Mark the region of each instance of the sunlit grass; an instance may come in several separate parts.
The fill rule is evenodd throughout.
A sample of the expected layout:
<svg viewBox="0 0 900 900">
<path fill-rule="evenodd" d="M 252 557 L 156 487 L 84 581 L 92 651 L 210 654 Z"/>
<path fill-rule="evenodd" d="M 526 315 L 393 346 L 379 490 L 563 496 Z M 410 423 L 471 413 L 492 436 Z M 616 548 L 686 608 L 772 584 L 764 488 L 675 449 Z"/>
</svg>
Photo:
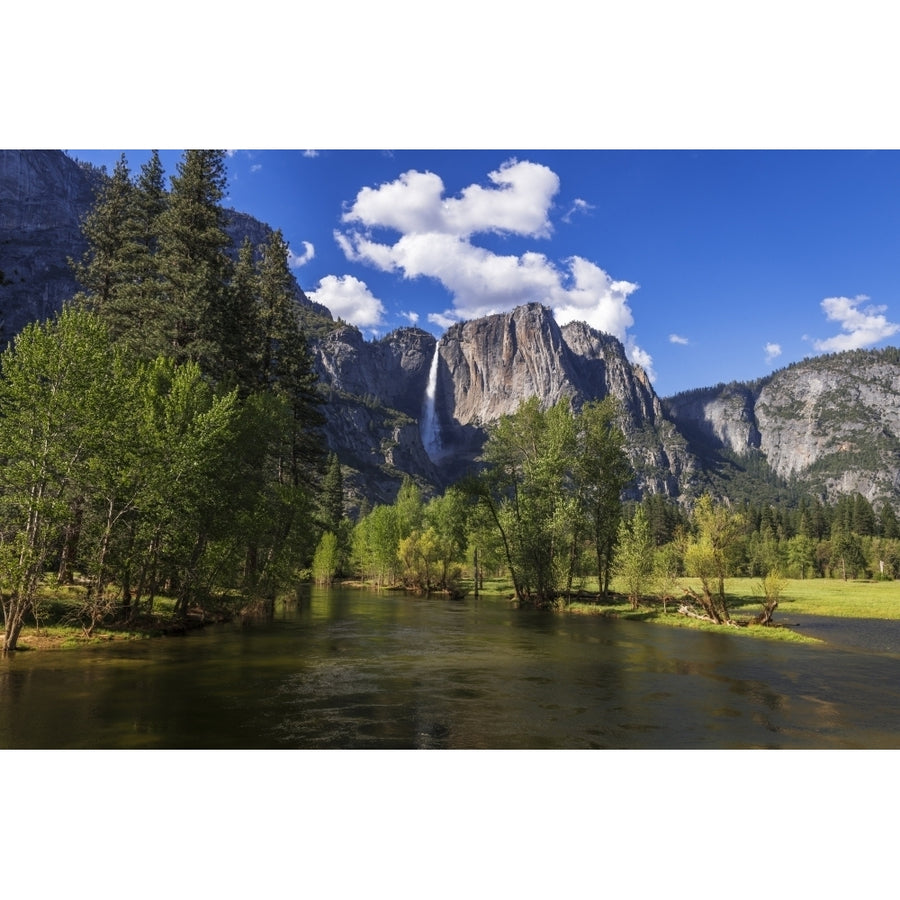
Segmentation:
<svg viewBox="0 0 900 900">
<path fill-rule="evenodd" d="M 789 630 L 790 614 L 795 614 L 884 619 L 900 619 L 900 581 L 844 581 L 836 579 L 787 579 L 774 618 L 774 627 L 748 625 L 744 627 L 721 625 L 679 614 L 680 596 L 667 604 L 668 610 L 664 611 L 662 601 L 648 596 L 635 611 L 622 594 L 618 580 L 614 578 L 610 586 L 610 596 L 606 599 L 594 599 L 598 592 L 597 578 L 586 578 L 573 586 L 577 592 L 592 596 L 590 600 L 581 597 L 559 608 L 571 614 L 602 615 L 619 619 L 649 622 L 670 626 L 800 643 L 817 643 L 817 639 Z M 725 581 L 729 609 L 736 620 L 747 620 L 761 611 L 763 590 L 760 578 L 730 578 Z M 513 596 L 512 584 L 508 578 L 485 579 L 482 597 L 509 600 Z M 681 578 L 678 585 L 700 590 L 699 579 Z"/>
<path fill-rule="evenodd" d="M 900 581 L 862 581 L 831 579 L 789 579 L 779 600 L 776 619 L 790 612 L 801 614 L 863 618 L 900 619 Z M 745 578 L 735 578 L 726 580 L 726 593 L 731 610 L 739 610 L 759 604 L 762 593 L 759 579 Z M 699 588 L 699 581 L 684 578 L 683 582 Z"/>
</svg>

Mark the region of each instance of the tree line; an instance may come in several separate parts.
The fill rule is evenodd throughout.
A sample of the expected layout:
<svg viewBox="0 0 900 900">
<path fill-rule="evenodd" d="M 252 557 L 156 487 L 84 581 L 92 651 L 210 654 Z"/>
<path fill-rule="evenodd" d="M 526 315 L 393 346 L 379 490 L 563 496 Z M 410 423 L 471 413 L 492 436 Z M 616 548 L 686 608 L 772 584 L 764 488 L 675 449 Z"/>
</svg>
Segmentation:
<svg viewBox="0 0 900 900">
<path fill-rule="evenodd" d="M 634 474 L 627 458 L 613 398 L 588 404 L 576 412 L 567 400 L 543 410 L 537 397 L 522 402 L 518 411 L 489 427 L 480 472 L 451 487 L 442 497 L 425 500 L 420 489 L 408 478 L 394 503 L 363 511 L 358 522 L 324 535 L 312 570 L 321 582 L 347 574 L 381 586 L 393 584 L 420 591 L 456 591 L 463 571 L 476 585 L 483 571 L 509 576 L 516 600 L 522 605 L 549 606 L 581 596 L 589 582 L 600 596 L 608 594 L 612 577 L 635 608 L 651 595 L 664 604 L 676 600 L 715 622 L 730 622 L 725 579 L 739 576 L 759 578 L 764 593 L 761 621 L 770 621 L 785 577 L 892 578 L 900 576 L 900 526 L 893 508 L 885 503 L 878 512 L 861 494 L 843 497 L 833 505 L 803 498 L 796 504 L 732 503 L 704 494 L 688 507 L 660 494 L 647 495 L 638 503 L 621 500 Z M 700 587 L 686 586 L 685 578 L 698 579 Z"/>
<path fill-rule="evenodd" d="M 319 428 L 323 422 L 316 378 L 293 292 L 286 243 L 278 231 L 260 248 L 245 242 L 233 260 L 226 230 L 224 152 L 186 151 L 166 191 L 157 154 L 133 177 L 123 156 L 103 185 L 82 229 L 89 245 L 83 259 L 71 261 L 82 288 L 55 319 L 27 326 L 0 357 L 0 601 L 4 617 L 4 650 L 14 650 L 25 619 L 36 612 L 43 577 L 51 572 L 64 584 L 78 572 L 88 588 L 77 618 L 88 631 L 108 617 L 130 618 L 150 612 L 161 590 L 176 598 L 176 615 L 184 616 L 216 592 L 239 589 L 251 597 L 268 597 L 308 566 L 317 538 L 325 457 Z"/>
</svg>

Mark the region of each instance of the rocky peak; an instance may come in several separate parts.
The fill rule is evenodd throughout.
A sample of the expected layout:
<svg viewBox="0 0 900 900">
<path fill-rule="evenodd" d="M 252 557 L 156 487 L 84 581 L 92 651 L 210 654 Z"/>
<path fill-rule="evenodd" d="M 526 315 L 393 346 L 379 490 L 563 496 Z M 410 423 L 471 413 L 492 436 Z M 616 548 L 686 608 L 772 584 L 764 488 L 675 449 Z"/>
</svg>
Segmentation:
<svg viewBox="0 0 900 900">
<path fill-rule="evenodd" d="M 893 347 L 878 351 L 856 351 L 811 358 L 778 371 L 762 381 L 745 384 L 737 383 L 688 392 L 666 399 L 665 407 L 696 450 L 706 459 L 711 459 L 722 448 L 741 456 L 760 452 L 775 476 L 830 501 L 840 496 L 859 492 L 872 503 L 889 502 L 896 504 L 900 490 L 900 352 Z"/>
<path fill-rule="evenodd" d="M 527 304 L 509 312 L 453 325 L 440 340 L 436 406 L 436 418 L 445 467 L 462 470 L 479 454 L 486 436 L 484 426 L 516 411 L 522 401 L 537 395 L 546 407 L 568 397 L 577 410 L 583 403 L 613 395 L 620 403 L 622 427 L 629 439 L 629 448 L 639 475 L 639 488 L 678 494 L 678 478 L 692 468 L 683 444 L 664 415 L 659 400 L 643 371 L 628 361 L 621 342 L 578 321 L 560 328 L 549 309 L 539 304 Z"/>
<path fill-rule="evenodd" d="M 573 384 L 570 355 L 560 330 L 549 310 L 538 304 L 528 304 L 509 312 L 453 325 L 441 339 L 439 347 L 440 359 L 438 373 L 437 403 L 447 442 L 454 442 L 454 429 L 488 423 L 515 412 L 522 400 L 538 395 L 548 407 L 563 398 L 574 396 L 578 388 Z"/>
</svg>

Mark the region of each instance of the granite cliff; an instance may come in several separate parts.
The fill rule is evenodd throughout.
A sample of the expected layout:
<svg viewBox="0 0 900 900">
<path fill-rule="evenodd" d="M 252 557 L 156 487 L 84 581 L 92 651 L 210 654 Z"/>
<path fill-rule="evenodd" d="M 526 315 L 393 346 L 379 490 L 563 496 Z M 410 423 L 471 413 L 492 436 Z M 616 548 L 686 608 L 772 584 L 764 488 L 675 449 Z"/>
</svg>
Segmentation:
<svg viewBox="0 0 900 900">
<path fill-rule="evenodd" d="M 509 312 L 454 325 L 438 340 L 420 329 L 401 329 L 378 341 L 366 342 L 355 328 L 343 325 L 314 343 L 317 369 L 329 395 L 326 432 L 330 444 L 367 484 L 378 488 L 378 497 L 391 496 L 404 472 L 435 486 L 447 485 L 475 464 L 486 437 L 486 426 L 517 409 L 522 400 L 538 395 L 546 406 L 567 398 L 576 406 L 611 395 L 618 400 L 630 455 L 638 473 L 633 493 L 652 491 L 678 496 L 696 466 L 642 370 L 628 362 L 620 341 L 577 322 L 560 329 L 548 308 L 531 303 Z M 428 382 L 435 364 L 432 409 L 427 408 Z"/>
<path fill-rule="evenodd" d="M 740 459 L 762 458 L 776 478 L 830 502 L 842 495 L 859 493 L 872 503 L 900 502 L 900 352 L 895 348 L 870 351 L 854 351 L 810 358 L 781 370 L 757 382 L 727 385 L 688 392 L 666 399 L 663 404 L 696 453 L 707 462 L 723 450 Z"/>
<path fill-rule="evenodd" d="M 613 396 L 621 409 L 621 424 L 628 440 L 629 453 L 639 476 L 634 489 L 678 496 L 680 479 L 694 467 L 683 442 L 663 412 L 661 404 L 643 370 L 627 361 L 622 343 L 579 322 L 559 327 L 549 309 L 538 304 L 528 304 L 506 313 L 453 325 L 440 340 L 435 403 L 435 416 L 441 459 L 448 459 L 448 466 L 457 470 L 480 452 L 485 436 L 484 426 L 516 411 L 521 401 L 537 395 L 547 407 L 567 397 L 577 409 L 586 402 Z"/>
<path fill-rule="evenodd" d="M 80 166 L 60 151 L 46 150 L 27 151 L 1 150 L 0 155 L 0 269 L 5 277 L 0 293 L 0 338 L 4 343 L 30 322 L 54 315 L 78 287 L 67 261 L 68 257 L 80 258 L 86 248 L 79 229 L 81 218 L 94 202 L 94 192 L 99 182 L 99 173 Z"/>
</svg>

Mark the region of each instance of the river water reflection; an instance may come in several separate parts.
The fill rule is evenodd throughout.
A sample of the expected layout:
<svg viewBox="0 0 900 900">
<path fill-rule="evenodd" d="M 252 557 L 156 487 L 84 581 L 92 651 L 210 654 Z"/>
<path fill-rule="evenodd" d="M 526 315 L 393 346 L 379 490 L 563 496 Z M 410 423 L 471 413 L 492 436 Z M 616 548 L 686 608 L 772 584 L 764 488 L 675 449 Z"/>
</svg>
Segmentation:
<svg viewBox="0 0 900 900">
<path fill-rule="evenodd" d="M 214 627 L 185 637 L 157 639 L 77 651 L 25 652 L 0 661 L 0 748 L 767 748 L 900 748 L 900 655 L 760 641 L 737 635 L 704 633 L 649 624 L 516 610 L 495 601 L 450 601 L 354 591 L 313 589 L 300 604 L 279 607 L 272 621 Z"/>
</svg>

